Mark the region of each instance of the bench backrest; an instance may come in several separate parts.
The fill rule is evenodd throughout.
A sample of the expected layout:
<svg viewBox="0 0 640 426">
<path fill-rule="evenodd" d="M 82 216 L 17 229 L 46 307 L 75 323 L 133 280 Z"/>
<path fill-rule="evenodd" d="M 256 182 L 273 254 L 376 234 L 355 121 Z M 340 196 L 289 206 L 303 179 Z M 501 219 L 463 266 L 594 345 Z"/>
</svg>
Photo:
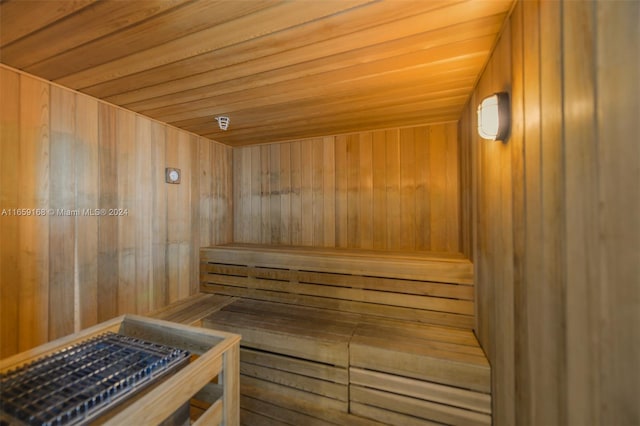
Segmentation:
<svg viewBox="0 0 640 426">
<path fill-rule="evenodd" d="M 370 315 L 466 328 L 473 328 L 474 303 L 473 268 L 470 261 L 457 254 L 409 253 L 389 253 L 335 249 L 291 248 L 232 244 L 201 249 L 200 279 L 202 292 L 335 310 Z"/>
</svg>

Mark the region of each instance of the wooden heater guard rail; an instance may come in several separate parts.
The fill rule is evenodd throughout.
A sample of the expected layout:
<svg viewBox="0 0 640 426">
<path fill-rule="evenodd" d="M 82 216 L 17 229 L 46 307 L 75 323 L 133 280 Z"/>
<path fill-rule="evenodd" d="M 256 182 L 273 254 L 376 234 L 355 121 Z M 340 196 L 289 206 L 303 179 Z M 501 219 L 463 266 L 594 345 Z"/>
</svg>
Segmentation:
<svg viewBox="0 0 640 426">
<path fill-rule="evenodd" d="M 169 417 L 194 396 L 211 404 L 192 425 L 218 425 L 239 426 L 239 335 L 202 328 L 195 328 L 171 322 L 131 315 L 124 315 L 102 323 L 72 335 L 64 337 L 0 361 L 0 372 L 4 372 L 28 363 L 33 360 L 109 331 L 187 350 L 198 357 L 176 373 L 134 396 L 103 416 L 96 419 L 100 424 L 117 426 L 126 424 L 145 425 L 159 424 Z M 219 377 L 217 384 L 210 382 Z"/>
</svg>

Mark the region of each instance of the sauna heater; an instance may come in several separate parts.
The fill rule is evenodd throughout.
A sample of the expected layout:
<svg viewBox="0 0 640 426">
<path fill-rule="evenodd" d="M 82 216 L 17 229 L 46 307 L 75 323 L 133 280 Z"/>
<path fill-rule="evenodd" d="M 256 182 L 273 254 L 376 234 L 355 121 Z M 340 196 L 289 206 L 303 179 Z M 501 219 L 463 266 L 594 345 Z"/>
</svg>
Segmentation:
<svg viewBox="0 0 640 426">
<path fill-rule="evenodd" d="M 38 359 L 14 370 L 0 374 L 0 426 L 17 425 L 59 426 L 85 424 L 104 416 L 112 409 L 146 387 L 158 382 L 162 377 L 175 372 L 188 363 L 190 352 L 183 350 L 115 333 L 107 332 Z"/>
</svg>

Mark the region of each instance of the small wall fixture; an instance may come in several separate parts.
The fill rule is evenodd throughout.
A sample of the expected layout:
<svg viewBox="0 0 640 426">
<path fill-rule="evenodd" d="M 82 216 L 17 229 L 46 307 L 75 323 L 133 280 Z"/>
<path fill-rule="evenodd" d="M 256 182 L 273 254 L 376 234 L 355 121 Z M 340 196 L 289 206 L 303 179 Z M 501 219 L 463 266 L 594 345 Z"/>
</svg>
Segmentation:
<svg viewBox="0 0 640 426">
<path fill-rule="evenodd" d="M 180 169 L 176 168 L 171 168 L 167 167 L 165 170 L 165 179 L 167 183 L 174 184 L 179 184 L 181 179 L 181 173 Z"/>
<path fill-rule="evenodd" d="M 505 141 L 509 133 L 510 127 L 510 114 L 509 95 L 505 92 L 499 92 L 483 99 L 477 110 L 478 122 L 478 133 L 483 139 Z"/>
<path fill-rule="evenodd" d="M 217 116 L 219 117 L 215 117 L 221 130 L 226 131 L 228 128 L 230 122 L 230 118 L 227 116 Z"/>
</svg>

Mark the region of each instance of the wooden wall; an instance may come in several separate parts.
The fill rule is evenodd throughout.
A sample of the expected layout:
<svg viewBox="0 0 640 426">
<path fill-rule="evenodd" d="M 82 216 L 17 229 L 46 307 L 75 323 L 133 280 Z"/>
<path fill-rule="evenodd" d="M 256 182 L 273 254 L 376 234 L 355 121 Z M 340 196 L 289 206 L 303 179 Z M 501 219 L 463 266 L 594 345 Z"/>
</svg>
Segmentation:
<svg viewBox="0 0 640 426">
<path fill-rule="evenodd" d="M 5 357 L 123 313 L 145 313 L 198 291 L 199 247 L 231 240 L 231 148 L 177 129 L 4 67 L 0 66 L 0 336 L 0 357 Z M 165 166 L 178 167 L 182 172 L 182 184 L 173 186 L 165 183 Z M 127 209 L 127 214 L 120 216 L 87 216 L 84 209 Z M 58 209 L 69 211 L 70 215 L 59 214 Z M 23 215 L 19 216 L 13 209 L 23 209 Z"/>
<path fill-rule="evenodd" d="M 457 127 L 455 123 L 351 134 L 264 145 L 236 148 L 233 155 L 234 191 L 234 238 L 236 242 L 325 247 L 340 247 L 387 250 L 423 250 L 455 252 L 459 250 L 459 184 Z"/>
<path fill-rule="evenodd" d="M 499 43 L 459 123 L 462 163 L 471 166 L 471 174 L 462 178 L 462 209 L 472 208 L 463 220 L 474 236 L 462 249 L 473 255 L 477 288 L 477 334 L 490 360 L 493 374 L 494 421 L 496 425 L 530 424 L 561 425 L 640 425 L 640 407 L 637 402 L 640 391 L 640 286 L 640 102 L 640 49 L 640 2 L 518 2 Z M 508 143 L 481 141 L 476 134 L 475 108 L 483 97 L 499 90 L 511 91 L 513 126 Z"/>
</svg>

